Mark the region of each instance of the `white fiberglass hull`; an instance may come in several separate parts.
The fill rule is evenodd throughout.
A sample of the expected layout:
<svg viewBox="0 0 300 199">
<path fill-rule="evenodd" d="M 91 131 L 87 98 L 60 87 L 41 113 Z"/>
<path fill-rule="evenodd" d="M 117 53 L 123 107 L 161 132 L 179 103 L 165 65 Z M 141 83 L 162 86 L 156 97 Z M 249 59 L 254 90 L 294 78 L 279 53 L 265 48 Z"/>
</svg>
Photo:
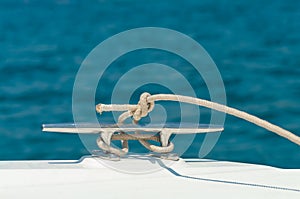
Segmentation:
<svg viewBox="0 0 300 199">
<path fill-rule="evenodd" d="M 125 199 L 138 198 L 168 198 L 172 199 L 177 198 L 231 198 L 257 198 L 255 199 L 264 198 L 279 198 L 300 199 L 300 169 L 280 169 L 267 166 L 208 160 L 194 159 L 174 161 L 162 160 L 152 157 L 142 158 L 144 157 L 135 157 L 122 159 L 116 162 L 90 157 L 85 157 L 78 161 L 4 161 L 0 162 L 0 199 L 13 198 L 35 198 L 52 199 L 56 197 L 61 198 L 79 199 L 86 198 L 121 198 Z M 141 168 L 149 169 L 149 173 L 143 173 Z"/>
</svg>

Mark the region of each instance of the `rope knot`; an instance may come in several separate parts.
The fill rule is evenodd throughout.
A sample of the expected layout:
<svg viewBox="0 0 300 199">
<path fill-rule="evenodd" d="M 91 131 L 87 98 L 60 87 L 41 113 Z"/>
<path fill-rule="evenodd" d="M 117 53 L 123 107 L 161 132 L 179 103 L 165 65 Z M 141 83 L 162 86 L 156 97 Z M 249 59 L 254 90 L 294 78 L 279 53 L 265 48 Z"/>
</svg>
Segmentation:
<svg viewBox="0 0 300 199">
<path fill-rule="evenodd" d="M 140 99 L 137 105 L 137 109 L 134 111 L 132 113 L 134 121 L 138 121 L 143 117 L 147 116 L 149 112 L 151 112 L 152 111 L 154 107 L 154 103 L 153 101 L 151 102 L 148 101 L 148 97 L 149 97 L 152 95 L 146 92 L 140 96 Z"/>
</svg>

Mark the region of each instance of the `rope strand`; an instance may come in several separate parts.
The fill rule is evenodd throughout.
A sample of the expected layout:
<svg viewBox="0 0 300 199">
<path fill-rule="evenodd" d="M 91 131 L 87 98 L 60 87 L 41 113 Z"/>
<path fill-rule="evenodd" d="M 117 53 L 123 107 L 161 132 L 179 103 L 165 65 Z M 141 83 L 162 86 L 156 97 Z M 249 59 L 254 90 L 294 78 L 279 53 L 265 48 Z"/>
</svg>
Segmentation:
<svg viewBox="0 0 300 199">
<path fill-rule="evenodd" d="M 132 116 L 135 122 L 139 121 L 143 117 L 147 117 L 148 113 L 152 111 L 154 107 L 154 103 L 157 101 L 174 101 L 192 104 L 212 109 L 218 111 L 223 112 L 236 117 L 243 119 L 256 125 L 266 129 L 283 137 L 300 146 L 300 137 L 278 126 L 243 111 L 220 104 L 206 100 L 197 98 L 180 95 L 164 94 L 151 95 L 148 93 L 143 93 L 140 98 L 140 100 L 137 105 L 123 104 L 122 105 L 116 104 L 104 105 L 106 104 L 98 104 L 96 107 L 96 111 L 100 114 L 105 111 L 125 111 L 119 118 L 119 123 L 122 123 L 128 118 Z M 145 139 L 143 139 L 143 144 L 147 145 Z"/>
</svg>

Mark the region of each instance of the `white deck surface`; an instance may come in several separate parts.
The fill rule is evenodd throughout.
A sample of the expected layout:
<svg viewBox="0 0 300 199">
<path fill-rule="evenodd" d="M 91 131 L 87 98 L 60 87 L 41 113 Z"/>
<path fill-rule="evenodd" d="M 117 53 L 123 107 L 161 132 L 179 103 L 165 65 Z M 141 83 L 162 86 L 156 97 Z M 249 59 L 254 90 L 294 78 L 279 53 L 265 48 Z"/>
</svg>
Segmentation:
<svg viewBox="0 0 300 199">
<path fill-rule="evenodd" d="M 160 198 L 178 198 L 182 199 L 193 198 L 211 199 L 218 198 L 236 198 L 240 199 L 251 198 L 251 199 L 268 198 L 277 199 L 275 198 L 300 199 L 300 169 L 281 169 L 265 166 L 228 162 L 196 159 L 190 160 L 168 161 L 150 157 L 143 159 L 137 157 L 121 159 L 121 161 L 115 162 L 89 157 L 83 158 L 79 161 L 4 161 L 0 162 L 0 199 L 13 198 L 31 199 L 78 198 L 82 199 L 99 198 L 149 198 L 153 199 Z M 150 172 L 144 173 L 146 169 Z M 108 168 L 108 166 L 112 167 L 115 169 Z"/>
</svg>

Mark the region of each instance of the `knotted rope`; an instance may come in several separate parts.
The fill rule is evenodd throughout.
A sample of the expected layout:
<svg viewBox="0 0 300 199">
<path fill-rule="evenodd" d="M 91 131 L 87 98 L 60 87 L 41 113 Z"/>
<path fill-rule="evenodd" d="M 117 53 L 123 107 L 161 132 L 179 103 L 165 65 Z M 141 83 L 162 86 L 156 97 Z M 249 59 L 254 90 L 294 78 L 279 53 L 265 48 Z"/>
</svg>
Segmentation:
<svg viewBox="0 0 300 199">
<path fill-rule="evenodd" d="M 137 105 L 123 104 L 124 105 L 114 104 L 109 105 L 101 104 L 96 105 L 96 111 L 101 114 L 102 112 L 111 111 L 120 111 L 125 112 L 120 115 L 118 119 L 118 123 L 123 123 L 127 118 L 132 117 L 134 122 L 137 123 L 142 117 L 146 117 L 153 109 L 156 101 L 174 101 L 192 104 L 212 109 L 218 111 L 223 112 L 228 114 L 245 120 L 279 135 L 300 146 L 300 137 L 282 128 L 248 113 L 220 104 L 206 100 L 202 99 L 179 95 L 167 94 L 161 94 L 151 95 L 148 93 L 143 93 L 140 97 L 140 99 Z M 128 152 L 128 146 L 127 139 L 135 139 L 139 140 L 141 144 L 151 151 L 162 153 L 166 153 L 172 151 L 174 146 L 170 141 L 168 146 L 164 146 L 160 147 L 158 146 L 152 145 L 146 140 L 150 139 L 143 137 L 138 137 L 141 136 L 137 134 L 131 135 L 126 134 L 122 131 L 122 140 L 126 140 L 125 145 L 123 142 L 123 147 L 122 151 Z M 117 136 L 121 136 L 116 134 L 112 139 L 118 139 Z M 159 141 L 158 136 L 155 141 Z M 132 136 L 130 138 L 126 136 Z"/>
</svg>

